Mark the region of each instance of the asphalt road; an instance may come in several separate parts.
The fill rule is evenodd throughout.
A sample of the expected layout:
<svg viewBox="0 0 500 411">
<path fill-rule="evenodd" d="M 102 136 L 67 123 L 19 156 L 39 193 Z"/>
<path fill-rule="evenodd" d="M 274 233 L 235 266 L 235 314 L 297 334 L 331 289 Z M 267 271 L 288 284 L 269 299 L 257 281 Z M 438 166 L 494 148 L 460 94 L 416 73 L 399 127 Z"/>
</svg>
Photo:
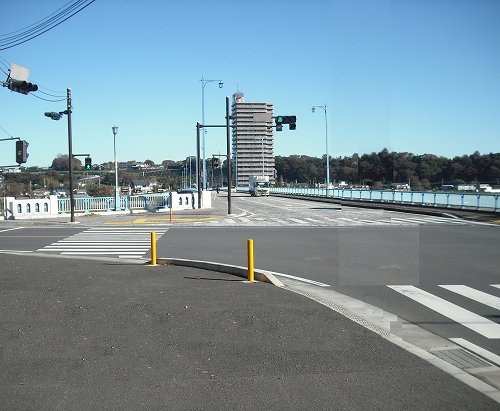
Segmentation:
<svg viewBox="0 0 500 411">
<path fill-rule="evenodd" d="M 353 209 L 332 204 L 321 204 L 281 198 L 253 198 L 238 195 L 233 201 L 236 211 L 234 215 L 214 218 L 178 216 L 171 226 L 155 216 L 122 218 L 88 219 L 85 226 L 60 228 L 48 227 L 0 227 L 0 248 L 53 254 L 130 257 L 128 246 L 134 249 L 134 257 L 144 261 L 148 259 L 147 235 L 156 229 L 161 235 L 157 242 L 158 256 L 212 261 L 242 266 L 247 264 L 247 239 L 254 239 L 256 267 L 327 284 L 329 288 L 380 308 L 449 340 L 457 338 L 500 358 L 498 302 L 500 297 L 497 246 L 500 241 L 498 227 L 442 217 L 416 215 L 376 210 Z M 146 239 L 133 245 L 140 232 Z M 432 302 L 427 304 L 419 296 Z"/>
<path fill-rule="evenodd" d="M 491 321 L 499 324 L 498 310 L 445 289 L 440 285 L 465 285 L 495 297 L 500 297 L 500 290 L 491 285 L 500 284 L 497 247 L 500 242 L 500 232 L 496 227 L 480 226 L 440 226 L 436 227 L 407 227 L 305 228 L 277 227 L 264 229 L 252 227 L 216 228 L 171 228 L 168 235 L 158 242 L 158 256 L 212 261 L 243 266 L 247 264 L 247 239 L 254 239 L 255 267 L 312 280 L 330 285 L 332 289 L 384 309 L 445 338 L 463 338 L 500 356 L 499 336 L 489 338 L 414 301 L 390 288 L 394 285 L 415 286 Z"/>
<path fill-rule="evenodd" d="M 70 257 L 0 254 L 0 334 L 1 360 L 0 384 L 1 410 L 81 410 L 331 410 L 498 410 L 498 403 L 424 360 L 327 307 L 301 295 L 264 283 L 246 283 L 231 275 L 183 267 L 134 264 L 118 260 L 75 259 Z"/>
</svg>

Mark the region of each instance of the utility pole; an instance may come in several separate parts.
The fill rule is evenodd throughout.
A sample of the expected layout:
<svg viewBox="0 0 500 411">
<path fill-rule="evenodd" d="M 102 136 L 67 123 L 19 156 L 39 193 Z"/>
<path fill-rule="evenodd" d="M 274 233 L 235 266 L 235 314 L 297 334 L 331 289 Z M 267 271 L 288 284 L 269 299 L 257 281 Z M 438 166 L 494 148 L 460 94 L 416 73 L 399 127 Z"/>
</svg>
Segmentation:
<svg viewBox="0 0 500 411">
<path fill-rule="evenodd" d="M 231 175 L 231 162 L 230 129 L 230 121 L 231 117 L 229 114 L 229 96 L 226 96 L 226 125 L 210 125 L 200 124 L 198 121 L 196 126 L 197 130 L 197 163 L 200 159 L 200 129 L 209 127 L 220 128 L 226 128 L 227 142 L 227 155 L 228 177 L 228 214 L 231 214 L 231 190 L 232 186 Z M 198 187 L 198 208 L 201 208 L 201 189 L 202 188 Z"/>
<path fill-rule="evenodd" d="M 71 222 L 75 222 L 74 207 L 74 197 L 73 176 L 73 164 L 72 141 L 72 131 L 71 112 L 72 114 L 71 105 L 72 102 L 71 97 L 71 89 L 67 87 L 67 106 L 68 128 L 69 162 L 70 196 L 70 202 Z"/>
<path fill-rule="evenodd" d="M 227 170 L 228 176 L 228 214 L 231 214 L 231 192 L 232 188 L 231 167 L 231 161 L 230 138 L 230 125 L 229 102 L 229 96 L 226 96 L 226 123 L 227 145 L 227 162 L 228 172 Z"/>
</svg>

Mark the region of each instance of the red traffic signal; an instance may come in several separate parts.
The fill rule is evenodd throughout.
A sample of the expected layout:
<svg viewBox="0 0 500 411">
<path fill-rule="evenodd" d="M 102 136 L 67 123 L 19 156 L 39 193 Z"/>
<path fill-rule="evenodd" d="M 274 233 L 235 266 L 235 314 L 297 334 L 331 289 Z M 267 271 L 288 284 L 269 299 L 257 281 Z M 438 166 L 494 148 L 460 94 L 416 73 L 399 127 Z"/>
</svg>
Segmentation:
<svg viewBox="0 0 500 411">
<path fill-rule="evenodd" d="M 11 79 L 8 84 L 8 88 L 12 91 L 18 92 L 26 95 L 31 91 L 36 91 L 38 90 L 38 86 L 29 82 L 22 80 L 17 80 Z"/>
</svg>

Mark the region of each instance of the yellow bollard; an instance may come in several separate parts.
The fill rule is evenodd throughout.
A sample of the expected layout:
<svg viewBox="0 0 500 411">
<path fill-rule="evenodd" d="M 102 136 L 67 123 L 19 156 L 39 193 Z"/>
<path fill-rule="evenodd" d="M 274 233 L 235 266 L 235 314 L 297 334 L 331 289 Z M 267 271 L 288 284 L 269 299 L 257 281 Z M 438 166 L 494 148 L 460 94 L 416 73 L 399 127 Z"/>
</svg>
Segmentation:
<svg viewBox="0 0 500 411">
<path fill-rule="evenodd" d="M 172 207 L 170 207 L 170 220 L 169 218 L 170 221 L 168 222 L 172 223 Z"/>
<path fill-rule="evenodd" d="M 253 239 L 249 239 L 247 240 L 248 260 L 248 281 L 253 283 L 254 279 L 254 256 Z"/>
<path fill-rule="evenodd" d="M 156 257 L 156 234 L 155 232 L 151 232 L 151 265 L 156 265 L 157 258 Z"/>
</svg>

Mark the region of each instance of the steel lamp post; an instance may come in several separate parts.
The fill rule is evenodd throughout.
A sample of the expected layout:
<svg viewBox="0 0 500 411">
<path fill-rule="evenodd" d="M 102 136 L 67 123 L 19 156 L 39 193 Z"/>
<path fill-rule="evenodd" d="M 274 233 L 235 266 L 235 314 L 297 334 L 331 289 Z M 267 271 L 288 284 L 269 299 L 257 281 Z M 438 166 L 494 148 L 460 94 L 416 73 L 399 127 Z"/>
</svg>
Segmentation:
<svg viewBox="0 0 500 411">
<path fill-rule="evenodd" d="M 112 130 L 114 137 L 114 149 L 115 171 L 115 194 L 114 198 L 115 202 L 115 211 L 119 211 L 121 210 L 120 203 L 120 192 L 118 184 L 118 166 L 116 150 L 116 135 L 118 132 L 118 127 L 113 125 Z"/>
<path fill-rule="evenodd" d="M 203 159 L 202 163 L 203 171 L 203 190 L 206 190 L 206 183 L 207 179 L 206 172 L 206 165 L 205 134 L 205 130 L 203 126 L 205 124 L 204 113 L 204 93 L 205 85 L 211 82 L 218 82 L 219 88 L 223 88 L 223 84 L 222 80 L 212 80 L 205 79 L 202 75 L 201 83 L 202 81 L 202 125 L 203 138 L 202 143 L 203 147 L 203 151 L 202 155 Z M 198 162 L 196 165 L 196 175 L 199 176 L 198 167 Z M 197 180 L 197 184 L 199 183 Z"/>
<path fill-rule="evenodd" d="M 328 192 L 330 184 L 330 177 L 329 160 L 328 139 L 327 115 L 327 107 L 326 102 L 324 106 L 313 106 L 312 109 L 313 114 L 315 112 L 315 108 L 320 108 L 324 110 L 325 116 L 325 125 L 326 145 L 326 195 L 328 198 Z"/>
</svg>

